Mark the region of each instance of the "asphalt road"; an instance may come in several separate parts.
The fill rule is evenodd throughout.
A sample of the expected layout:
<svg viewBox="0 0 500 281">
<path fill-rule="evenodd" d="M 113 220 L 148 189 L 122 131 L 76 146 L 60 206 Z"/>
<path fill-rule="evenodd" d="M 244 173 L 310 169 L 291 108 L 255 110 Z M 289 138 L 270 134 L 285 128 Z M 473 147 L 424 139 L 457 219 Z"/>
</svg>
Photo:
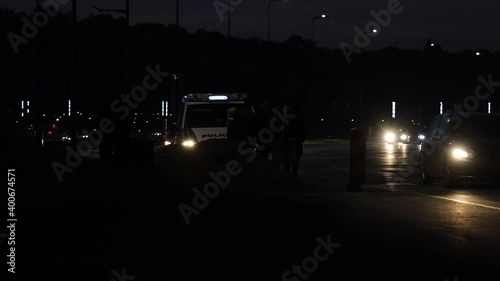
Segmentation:
<svg viewBox="0 0 500 281">
<path fill-rule="evenodd" d="M 346 141 L 345 142 L 325 143 L 306 144 L 300 175 L 310 185 L 318 187 L 317 197 L 321 197 L 325 204 L 346 204 L 352 211 L 347 221 L 356 217 L 358 223 L 363 221 L 363 229 L 360 233 L 353 231 L 348 233 L 360 239 L 359 243 L 366 245 L 362 238 L 383 246 L 379 248 L 382 257 L 388 261 L 387 266 L 395 264 L 409 270 L 408 278 L 419 276 L 424 280 L 452 280 L 456 277 L 460 280 L 498 280 L 498 270 L 500 247 L 500 188 L 489 183 L 469 182 L 462 183 L 460 187 L 452 189 L 445 187 L 443 182 L 438 180 L 433 186 L 424 186 L 419 183 L 420 175 L 417 167 L 413 173 L 406 173 L 403 177 L 399 171 L 409 171 L 407 157 L 420 148 L 418 144 L 388 145 L 384 143 L 372 142 L 367 143 L 367 178 L 362 192 L 345 192 L 345 187 L 348 182 L 349 172 L 349 145 Z M 354 239 L 350 239 L 351 243 L 356 243 Z M 346 229 L 344 225 L 338 229 Z"/>
<path fill-rule="evenodd" d="M 178 206 L 193 199 L 193 189 L 200 185 L 173 184 L 174 172 L 158 168 L 161 163 L 173 163 L 168 157 L 158 159 L 154 170 L 136 165 L 129 167 L 109 167 L 101 164 L 91 157 L 85 160 L 61 182 L 56 181 L 51 166 L 54 160 L 63 161 L 64 156 L 56 153 L 31 151 L 27 146 L 14 143 L 4 152 L 6 165 L 17 168 L 16 194 L 18 225 L 16 229 L 18 278 L 4 280 L 27 280 L 37 276 L 49 280 L 133 280 L 174 280 L 469 280 L 499 280 L 500 226 L 500 191 L 490 186 L 472 183 L 452 190 L 439 185 L 427 187 L 419 186 L 417 176 L 410 176 L 403 182 L 393 180 L 400 165 L 416 146 L 392 147 L 374 143 L 368 143 L 367 183 L 361 192 L 345 192 L 349 171 L 349 145 L 345 142 L 306 144 L 299 177 L 285 176 L 260 185 L 249 183 L 246 178 L 237 179 L 186 225 Z M 197 161 L 209 161 L 224 166 L 226 161 L 211 152 L 197 156 L 195 151 L 191 158 Z M 0 247 L 4 259 L 6 243 L 1 242 Z M 253 167 L 257 172 L 262 163 Z"/>
</svg>

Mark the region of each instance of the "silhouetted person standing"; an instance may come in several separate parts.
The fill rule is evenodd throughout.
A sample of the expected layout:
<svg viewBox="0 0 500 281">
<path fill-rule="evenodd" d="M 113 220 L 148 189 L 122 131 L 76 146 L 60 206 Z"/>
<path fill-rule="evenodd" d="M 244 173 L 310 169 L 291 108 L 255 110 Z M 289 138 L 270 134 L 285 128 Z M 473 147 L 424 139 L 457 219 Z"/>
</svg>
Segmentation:
<svg viewBox="0 0 500 281">
<path fill-rule="evenodd" d="M 289 172 L 294 175 L 297 175 L 300 159 L 303 153 L 303 144 L 307 137 L 307 131 L 306 127 L 304 123 L 300 117 L 298 109 L 296 106 L 285 106 L 282 111 L 286 114 L 292 114 L 297 116 L 289 121 L 291 122 L 285 127 L 284 134 L 284 141 L 286 149 L 287 149 L 291 146 L 292 153 L 295 153 L 294 157 L 285 157 L 285 166 L 285 171 Z"/>
<path fill-rule="evenodd" d="M 247 109 L 234 107 L 227 110 L 227 139 L 234 141 L 242 141 L 246 140 L 251 133 L 250 115 Z"/>
</svg>

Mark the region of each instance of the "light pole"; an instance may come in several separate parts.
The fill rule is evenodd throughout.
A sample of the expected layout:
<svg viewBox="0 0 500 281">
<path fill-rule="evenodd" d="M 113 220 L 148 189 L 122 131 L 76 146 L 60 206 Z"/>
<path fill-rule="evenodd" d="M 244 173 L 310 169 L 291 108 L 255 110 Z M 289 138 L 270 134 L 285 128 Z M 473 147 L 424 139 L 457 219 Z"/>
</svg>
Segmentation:
<svg viewBox="0 0 500 281">
<path fill-rule="evenodd" d="M 363 86 L 365 83 L 363 78 L 360 91 L 359 108 L 359 123 L 358 127 L 361 128 L 363 127 L 363 99 L 364 91 Z M 379 32 L 379 30 L 375 29 L 372 30 L 368 32 L 364 32 L 364 34 L 368 35 L 371 34 L 375 34 Z"/>
<path fill-rule="evenodd" d="M 179 0 L 177 0 L 176 3 L 176 28 L 178 31 L 179 25 Z"/>
<path fill-rule="evenodd" d="M 311 40 L 314 41 L 314 24 L 316 20 L 321 19 L 325 19 L 330 18 L 330 16 L 323 14 L 321 16 L 317 16 L 313 18 L 312 23 L 312 29 L 311 36 Z"/>
<path fill-rule="evenodd" d="M 124 89 L 125 93 L 128 93 L 128 47 L 130 23 L 129 18 L 129 0 L 126 0 L 126 8 L 124 9 L 99 9 L 98 7 L 94 6 L 92 7 L 95 9 L 99 12 L 114 12 L 121 13 L 125 15 L 126 23 L 125 48 L 124 53 L 125 51 L 124 60 L 124 66 L 125 70 L 124 77 Z"/>
<path fill-rule="evenodd" d="M 72 10 L 71 33 L 71 40 L 70 63 L 70 91 L 69 100 L 76 104 L 75 99 L 74 101 L 76 87 L 75 83 L 76 77 L 76 35 L 77 13 L 77 7 L 76 0 L 72 0 Z M 71 138 L 71 144 L 72 148 L 76 149 L 76 127 L 77 117 L 72 113 L 74 106 L 71 106 L 68 113 L 70 116 L 71 128 L 70 132 Z"/>
<path fill-rule="evenodd" d="M 272 40 L 271 39 L 271 4 L 274 2 L 280 1 L 281 2 L 286 2 L 289 0 L 270 0 L 268 4 L 268 41 Z"/>
<path fill-rule="evenodd" d="M 422 83 L 422 85 L 425 79 L 425 62 L 424 58 L 425 52 L 428 48 L 432 48 L 435 47 L 435 43 L 434 43 L 429 39 L 426 44 L 421 48 L 420 53 L 420 68 Z M 423 91 L 421 91 L 420 94 L 419 104 L 418 115 L 418 123 L 422 123 L 422 105 L 423 95 Z"/>
<path fill-rule="evenodd" d="M 228 0 L 227 2 L 229 7 L 228 14 L 228 38 L 232 37 L 231 36 L 231 11 L 232 7 L 231 6 L 231 1 L 233 0 Z"/>
</svg>

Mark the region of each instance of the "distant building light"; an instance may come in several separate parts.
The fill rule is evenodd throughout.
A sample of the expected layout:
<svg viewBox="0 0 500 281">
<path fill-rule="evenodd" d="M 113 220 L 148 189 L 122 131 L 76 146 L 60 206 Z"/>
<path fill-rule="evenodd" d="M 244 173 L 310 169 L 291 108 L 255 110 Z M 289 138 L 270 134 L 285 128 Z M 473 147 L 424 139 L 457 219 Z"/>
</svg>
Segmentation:
<svg viewBox="0 0 500 281">
<path fill-rule="evenodd" d="M 323 120 L 325 119 L 321 119 L 321 122 L 325 121 Z"/>
<path fill-rule="evenodd" d="M 27 110 L 27 114 L 29 114 L 30 113 L 29 108 Z"/>
<path fill-rule="evenodd" d="M 488 114 L 491 114 L 491 102 L 488 102 Z"/>
<path fill-rule="evenodd" d="M 71 104 L 71 100 L 68 100 L 68 116 L 71 116 L 71 110 L 72 112 Z"/>
<path fill-rule="evenodd" d="M 27 101 L 27 104 L 26 104 L 28 108 L 30 105 L 30 101 Z"/>
<path fill-rule="evenodd" d="M 24 117 L 24 112 L 22 112 L 21 115 L 21 117 Z"/>
<path fill-rule="evenodd" d="M 392 102 L 392 118 L 395 119 L 396 117 L 396 102 Z"/>
<path fill-rule="evenodd" d="M 443 103 L 444 102 L 440 102 L 440 113 L 438 114 L 443 114 L 443 106 L 444 108 Z"/>
<path fill-rule="evenodd" d="M 385 122 L 385 120 L 381 120 L 381 122 Z"/>
<path fill-rule="evenodd" d="M 58 118 L 56 118 L 56 122 L 59 122 L 61 120 Z"/>
<path fill-rule="evenodd" d="M 436 45 L 433 43 L 431 43 L 430 46 L 433 47 Z"/>
<path fill-rule="evenodd" d="M 21 101 L 21 109 L 24 110 L 24 101 Z"/>
<path fill-rule="evenodd" d="M 476 52 L 476 56 L 480 56 L 482 54 L 480 52 Z"/>
</svg>

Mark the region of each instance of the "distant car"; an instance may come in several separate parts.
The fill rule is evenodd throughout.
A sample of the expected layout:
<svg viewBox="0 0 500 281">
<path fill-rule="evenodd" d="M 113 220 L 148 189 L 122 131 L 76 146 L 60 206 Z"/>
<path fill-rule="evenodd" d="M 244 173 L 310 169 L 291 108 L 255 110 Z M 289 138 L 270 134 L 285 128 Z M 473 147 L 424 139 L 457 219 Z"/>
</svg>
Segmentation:
<svg viewBox="0 0 500 281">
<path fill-rule="evenodd" d="M 386 131 L 386 132 L 384 136 L 386 143 L 394 144 L 395 143 L 409 143 L 410 139 L 410 138 L 409 134 L 407 130 L 403 128 L 397 128 Z"/>
<path fill-rule="evenodd" d="M 421 143 L 425 138 L 425 129 L 419 126 L 413 126 L 410 131 L 408 136 L 410 144 L 411 143 Z"/>
<path fill-rule="evenodd" d="M 461 179 L 478 179 L 498 182 L 500 172 L 500 114 L 471 113 L 467 119 L 458 114 L 440 115 L 434 118 L 430 126 L 426 137 L 422 142 L 420 157 L 422 180 L 423 184 L 429 185 L 433 183 L 435 178 L 444 178 L 446 186 L 451 187 L 458 186 Z"/>
</svg>

